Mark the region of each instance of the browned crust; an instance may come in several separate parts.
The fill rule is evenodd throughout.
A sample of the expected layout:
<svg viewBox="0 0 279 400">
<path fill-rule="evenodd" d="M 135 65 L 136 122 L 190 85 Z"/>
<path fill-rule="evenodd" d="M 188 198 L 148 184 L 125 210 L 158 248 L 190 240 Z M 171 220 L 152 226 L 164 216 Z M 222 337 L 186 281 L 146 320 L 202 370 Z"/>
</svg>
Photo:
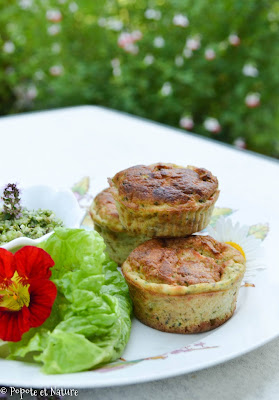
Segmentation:
<svg viewBox="0 0 279 400">
<path fill-rule="evenodd" d="M 117 193 L 112 194 L 118 197 L 119 201 L 129 204 L 131 203 L 158 206 L 167 204 L 172 206 L 195 202 L 204 202 L 211 198 L 217 190 L 218 186 L 218 179 L 207 170 L 202 168 L 190 167 L 185 168 L 170 164 L 160 163 L 148 166 L 140 165 L 128 168 L 116 174 L 110 183 L 116 189 Z"/>
<path fill-rule="evenodd" d="M 116 219 L 114 220 L 119 221 L 119 217 L 118 213 L 113 196 L 112 195 L 111 188 L 107 188 L 101 192 L 96 196 L 94 200 L 95 204 L 95 209 L 96 213 L 103 219 L 110 218 Z"/>
<path fill-rule="evenodd" d="M 162 283 L 170 285 L 188 286 L 203 283 L 214 283 L 220 281 L 224 268 L 233 262 L 244 263 L 244 259 L 238 251 L 225 243 L 221 243 L 209 236 L 194 235 L 186 238 L 156 238 L 143 243 L 134 250 L 130 255 L 127 260 L 132 270 L 138 273 L 141 279 L 154 283 Z"/>
<path fill-rule="evenodd" d="M 115 201 L 112 195 L 112 188 L 106 188 L 95 197 L 94 200 L 89 209 L 89 213 L 95 225 L 97 224 L 103 226 L 104 226 L 112 231 L 117 232 L 126 232 L 126 229 L 122 225 L 120 221 L 118 212 L 116 206 Z"/>
</svg>

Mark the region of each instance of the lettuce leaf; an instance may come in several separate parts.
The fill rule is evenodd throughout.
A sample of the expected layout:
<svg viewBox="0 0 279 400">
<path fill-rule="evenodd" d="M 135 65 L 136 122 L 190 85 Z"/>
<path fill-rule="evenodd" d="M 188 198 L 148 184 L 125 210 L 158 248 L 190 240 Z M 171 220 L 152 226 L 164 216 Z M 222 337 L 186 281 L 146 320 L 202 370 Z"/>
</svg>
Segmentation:
<svg viewBox="0 0 279 400">
<path fill-rule="evenodd" d="M 131 312 L 132 308 L 127 285 L 121 274 L 117 269 L 117 264 L 111 261 L 104 252 L 105 246 L 103 240 L 97 232 L 78 229 L 72 229 L 58 228 L 47 240 L 39 245 L 53 258 L 55 265 L 52 269 L 52 275 L 51 280 L 57 285 L 58 295 L 53 307 L 51 315 L 41 327 L 32 329 L 24 335 L 21 341 L 16 343 L 10 343 L 10 359 L 39 362 L 43 364 L 42 371 L 48 374 L 70 373 L 89 369 L 101 364 L 115 360 L 121 355 L 129 339 L 131 327 Z"/>
<path fill-rule="evenodd" d="M 9 353 L 8 342 L 5 342 L 0 339 L 0 358 L 5 358 L 7 357 Z"/>
</svg>

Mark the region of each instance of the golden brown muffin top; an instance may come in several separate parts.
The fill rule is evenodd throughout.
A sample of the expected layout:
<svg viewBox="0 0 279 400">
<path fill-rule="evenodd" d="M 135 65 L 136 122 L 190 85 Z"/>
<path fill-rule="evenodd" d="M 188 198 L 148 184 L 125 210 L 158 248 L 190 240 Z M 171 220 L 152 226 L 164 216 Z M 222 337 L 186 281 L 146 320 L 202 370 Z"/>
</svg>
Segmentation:
<svg viewBox="0 0 279 400">
<path fill-rule="evenodd" d="M 210 198 L 216 191 L 218 187 L 218 179 L 205 169 L 188 166 L 187 168 L 180 167 L 173 164 L 158 163 L 153 165 L 148 166 L 140 165 L 128 168 L 116 174 L 110 183 L 118 192 L 119 200 L 129 203 L 146 203 L 154 205 L 164 205 L 162 204 L 177 205 L 184 204 L 190 201 L 204 202 Z"/>
<path fill-rule="evenodd" d="M 112 195 L 112 188 L 107 188 L 101 192 L 96 196 L 92 205 L 90 208 L 90 213 L 92 218 L 94 222 L 99 224 L 104 225 L 113 230 L 118 231 L 123 231 L 124 229 L 121 224 L 119 219 L 119 215 L 115 203 L 115 201 Z"/>
<path fill-rule="evenodd" d="M 186 238 L 160 238 L 152 239 L 142 244 L 132 251 L 126 262 L 130 265 L 131 270 L 137 272 L 140 278 L 148 282 L 157 283 L 162 283 L 170 285 L 188 286 L 203 283 L 214 283 L 220 281 L 225 268 L 235 263 L 245 264 L 244 259 L 240 252 L 229 245 L 217 241 L 209 236 L 194 235 Z"/>
</svg>

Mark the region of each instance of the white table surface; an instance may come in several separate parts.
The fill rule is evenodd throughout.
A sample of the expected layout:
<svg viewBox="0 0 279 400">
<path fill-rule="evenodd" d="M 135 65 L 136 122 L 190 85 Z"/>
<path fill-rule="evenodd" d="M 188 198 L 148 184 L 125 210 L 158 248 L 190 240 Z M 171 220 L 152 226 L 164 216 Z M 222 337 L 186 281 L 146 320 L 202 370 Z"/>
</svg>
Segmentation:
<svg viewBox="0 0 279 400">
<path fill-rule="evenodd" d="M 245 222 L 250 223 L 279 220 L 278 205 L 279 187 L 279 163 L 247 152 L 243 152 L 206 140 L 201 140 L 199 136 L 191 135 L 156 124 L 147 124 L 145 121 L 101 108 L 85 106 L 68 109 L 0 118 L 1 158 L 0 186 L 15 181 L 24 186 L 41 183 L 68 188 L 85 176 L 90 176 L 92 192 L 96 193 L 107 186 L 105 177 L 111 177 L 116 172 L 129 166 L 139 164 L 148 164 L 160 161 L 188 165 L 204 166 L 217 175 L 220 183 L 221 193 L 218 204 L 225 206 L 233 204 L 235 208 L 239 208 L 239 218 L 246 215 L 247 208 L 254 210 L 255 218 Z M 190 374 L 155 382 L 112 388 L 80 390 L 78 399 L 120 399 L 125 398 L 158 400 L 162 398 L 189 399 L 241 399 L 250 400 L 279 399 L 279 358 L 278 354 L 279 338 L 254 351 L 224 364 Z M 103 161 L 101 166 L 94 157 L 95 152 L 103 153 Z M 186 135 L 185 146 L 181 149 L 181 134 Z M 107 142 L 107 132 L 111 132 L 111 141 Z M 256 196 L 256 206 L 252 200 Z M 125 160 L 121 156 L 125 151 Z M 23 396 L 27 399 L 32 397 Z"/>
</svg>

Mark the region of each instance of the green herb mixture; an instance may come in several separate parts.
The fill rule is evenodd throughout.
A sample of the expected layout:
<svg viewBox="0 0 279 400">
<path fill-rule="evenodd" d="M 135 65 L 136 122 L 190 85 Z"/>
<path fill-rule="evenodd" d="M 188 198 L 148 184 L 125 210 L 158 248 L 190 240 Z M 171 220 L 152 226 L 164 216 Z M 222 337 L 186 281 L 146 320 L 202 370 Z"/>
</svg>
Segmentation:
<svg viewBox="0 0 279 400">
<path fill-rule="evenodd" d="M 52 269 L 51 279 L 57 286 L 58 294 L 52 309 L 51 315 L 41 327 L 32 329 L 24 334 L 21 341 L 14 343 L 10 342 L 4 345 L 9 353 L 7 358 L 25 361 L 39 362 L 42 366 L 42 371 L 48 374 L 71 373 L 90 369 L 101 364 L 115 360 L 121 355 L 128 341 L 132 324 L 130 318 L 132 307 L 126 282 L 117 268 L 117 264 L 111 261 L 104 252 L 105 246 L 103 239 L 97 232 L 78 229 L 57 228 L 53 235 L 39 245 L 53 258 L 55 265 Z M 3 342 L 1 348 L 3 354 Z"/>
<path fill-rule="evenodd" d="M 52 210 L 43 210 L 41 209 L 30 211 L 25 208 L 21 209 L 21 214 L 19 218 L 7 218 L 7 214 L 4 212 L 0 212 L 0 245 L 8 242 L 19 237 L 23 236 L 34 239 L 38 238 L 54 230 L 54 228 L 63 226 L 63 222 L 55 216 Z"/>
</svg>

